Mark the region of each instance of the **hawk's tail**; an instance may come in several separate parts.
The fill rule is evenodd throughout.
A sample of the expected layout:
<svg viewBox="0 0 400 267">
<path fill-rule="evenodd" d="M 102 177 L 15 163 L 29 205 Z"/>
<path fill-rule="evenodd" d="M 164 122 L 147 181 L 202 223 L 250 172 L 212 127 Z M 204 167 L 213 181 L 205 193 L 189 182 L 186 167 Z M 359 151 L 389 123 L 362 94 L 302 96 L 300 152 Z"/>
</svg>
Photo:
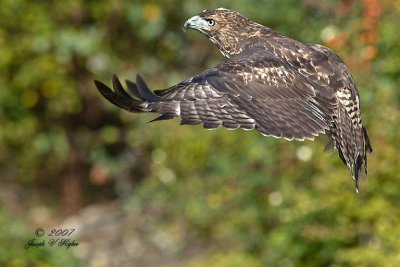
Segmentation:
<svg viewBox="0 0 400 267">
<path fill-rule="evenodd" d="M 131 94 L 137 98 L 132 98 L 124 89 L 119 80 L 117 76 L 114 73 L 112 80 L 114 90 L 111 89 L 103 83 L 99 81 L 95 80 L 95 84 L 101 94 L 109 101 L 119 107 L 132 112 L 151 112 L 148 108 L 149 102 L 154 102 L 158 100 L 159 96 L 155 95 L 148 87 L 141 77 L 138 74 L 136 78 L 136 84 L 130 81 L 126 81 L 127 87 Z"/>
<path fill-rule="evenodd" d="M 366 128 L 362 126 L 361 120 L 356 121 L 348 115 L 344 107 L 339 107 L 338 116 L 335 120 L 334 126 L 331 130 L 333 141 L 341 159 L 350 168 L 355 182 L 356 190 L 358 193 L 358 184 L 360 171 L 361 172 L 363 168 L 366 175 L 367 173 L 367 154 L 373 151 Z"/>
</svg>

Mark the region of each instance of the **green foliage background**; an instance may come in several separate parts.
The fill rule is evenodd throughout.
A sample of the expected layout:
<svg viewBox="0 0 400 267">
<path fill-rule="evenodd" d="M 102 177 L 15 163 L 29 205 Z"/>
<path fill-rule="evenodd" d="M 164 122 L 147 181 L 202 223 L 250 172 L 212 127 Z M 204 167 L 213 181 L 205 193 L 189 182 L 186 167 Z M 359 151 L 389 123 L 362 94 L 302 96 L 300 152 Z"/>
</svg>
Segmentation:
<svg viewBox="0 0 400 267">
<path fill-rule="evenodd" d="M 387 0 L 321 1 L 274 0 L 256 1 L 166 0 L 52 1 L 2 0 L 0 4 L 0 221 L 0 266 L 70 266 L 77 265 L 102 266 L 86 262 L 71 249 L 62 252 L 54 249 L 24 250 L 23 243 L 30 238 L 38 208 L 47 210 L 49 222 L 57 223 L 89 206 L 115 201 L 129 214 L 146 215 L 150 229 L 161 229 L 174 240 L 169 246 L 176 261 L 167 266 L 400 266 L 399 156 L 400 54 L 398 27 L 400 23 L 400 2 Z M 134 115 L 118 109 L 104 100 L 94 87 L 93 80 L 109 81 L 113 72 L 125 79 L 134 79 L 139 72 L 153 89 L 165 88 L 224 60 L 216 48 L 196 32 L 182 33 L 181 28 L 185 20 L 202 10 L 222 6 L 237 10 L 246 16 L 299 40 L 327 45 L 337 51 L 353 71 L 361 96 L 363 118 L 375 150 L 369 157 L 369 175 L 361 179 L 361 193 L 356 195 L 350 173 L 337 156 L 322 152 L 327 139 L 320 137 L 314 142 L 292 142 L 264 137 L 256 132 L 218 130 L 206 131 L 200 127 L 179 126 L 178 120 L 147 124 L 153 115 Z M 194 253 L 191 247 L 202 247 Z"/>
</svg>

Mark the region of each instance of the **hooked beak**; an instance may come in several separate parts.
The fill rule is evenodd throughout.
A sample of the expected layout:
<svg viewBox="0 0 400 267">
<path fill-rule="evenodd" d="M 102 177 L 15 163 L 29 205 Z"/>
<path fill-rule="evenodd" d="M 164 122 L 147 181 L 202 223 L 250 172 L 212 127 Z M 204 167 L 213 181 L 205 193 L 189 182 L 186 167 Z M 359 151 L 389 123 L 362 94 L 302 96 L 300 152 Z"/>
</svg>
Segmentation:
<svg viewBox="0 0 400 267">
<path fill-rule="evenodd" d="M 204 19 L 197 15 L 196 15 L 186 21 L 183 27 L 183 31 L 185 32 L 189 29 L 193 29 L 202 32 L 204 28 L 208 27 L 207 23 Z"/>
</svg>

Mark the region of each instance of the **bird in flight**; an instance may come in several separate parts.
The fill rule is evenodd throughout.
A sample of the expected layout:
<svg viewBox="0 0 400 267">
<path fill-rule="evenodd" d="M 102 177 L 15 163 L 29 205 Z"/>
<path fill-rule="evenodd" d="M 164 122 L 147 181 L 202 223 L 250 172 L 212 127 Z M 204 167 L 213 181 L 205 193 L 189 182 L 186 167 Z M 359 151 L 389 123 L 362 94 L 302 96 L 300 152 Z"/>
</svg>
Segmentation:
<svg viewBox="0 0 400 267">
<path fill-rule="evenodd" d="M 126 91 L 115 74 L 112 79 L 114 91 L 101 82 L 95 81 L 97 88 L 104 97 L 117 106 L 131 112 L 153 112 L 161 114 L 154 121 L 170 119 L 176 117 L 181 117 L 181 124 L 203 124 L 204 128 L 213 129 L 220 127 L 231 129 L 258 130 L 262 135 L 291 140 L 312 140 L 320 134 L 327 134 L 334 149 L 338 151 L 339 156 L 351 171 L 357 193 L 359 174 L 362 169 L 367 173 L 367 153 L 372 151 L 366 128 L 362 125 L 359 94 L 353 78 L 348 68 L 339 56 L 329 48 L 316 44 L 303 43 L 283 35 L 267 27 L 252 21 L 235 11 L 222 8 L 206 10 L 184 22 L 184 29 L 193 29 L 205 35 L 220 50 L 226 60 L 214 67 L 163 90 L 152 91 L 138 74 L 135 82 L 126 81 Z"/>
</svg>

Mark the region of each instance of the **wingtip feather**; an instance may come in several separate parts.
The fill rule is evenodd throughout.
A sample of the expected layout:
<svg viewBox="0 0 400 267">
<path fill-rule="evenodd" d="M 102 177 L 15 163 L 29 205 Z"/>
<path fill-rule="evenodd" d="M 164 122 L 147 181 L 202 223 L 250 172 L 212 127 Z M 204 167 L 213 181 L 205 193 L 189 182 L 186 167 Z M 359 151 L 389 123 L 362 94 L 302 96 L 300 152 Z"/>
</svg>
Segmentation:
<svg viewBox="0 0 400 267">
<path fill-rule="evenodd" d="M 129 91 L 135 96 L 139 98 L 140 99 L 144 100 L 140 94 L 138 90 L 138 89 L 137 85 L 133 82 L 128 80 L 125 80 L 125 82 Z"/>
<path fill-rule="evenodd" d="M 157 101 L 158 97 L 151 91 L 145 82 L 139 74 L 137 74 L 136 79 L 137 90 L 140 95 L 142 99 L 145 99 L 149 101 Z"/>
<path fill-rule="evenodd" d="M 96 80 L 94 82 L 97 88 L 103 97 L 104 97 L 109 101 L 115 105 L 126 110 L 133 112 L 143 112 L 148 111 L 145 106 L 143 101 L 138 100 L 133 98 L 128 94 L 127 94 L 118 78 L 118 76 L 114 74 L 112 77 L 112 82 L 114 90 L 113 90 L 100 81 Z"/>
</svg>

